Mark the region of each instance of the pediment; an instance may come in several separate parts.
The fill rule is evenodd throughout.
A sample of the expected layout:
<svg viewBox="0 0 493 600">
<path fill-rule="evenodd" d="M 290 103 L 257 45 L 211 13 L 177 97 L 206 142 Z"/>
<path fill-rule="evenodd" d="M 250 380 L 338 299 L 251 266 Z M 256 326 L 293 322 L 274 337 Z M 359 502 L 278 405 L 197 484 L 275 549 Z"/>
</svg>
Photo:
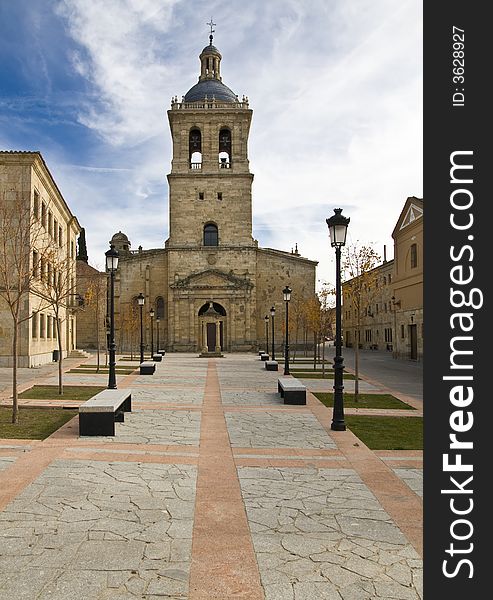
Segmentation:
<svg viewBox="0 0 493 600">
<path fill-rule="evenodd" d="M 235 289 L 250 288 L 254 286 L 248 277 L 241 277 L 234 275 L 232 271 L 228 273 L 215 269 L 211 269 L 193 274 L 181 279 L 177 279 L 171 287 L 183 289 L 209 289 L 226 288 Z"/>
<path fill-rule="evenodd" d="M 400 226 L 400 230 L 405 228 L 417 219 L 421 218 L 423 215 L 423 209 L 416 205 L 411 203 L 402 221 Z"/>
<path fill-rule="evenodd" d="M 423 218 L 423 199 L 412 196 L 408 197 L 402 209 L 391 236 L 395 239 L 398 236 L 400 231 L 412 225 Z"/>
</svg>

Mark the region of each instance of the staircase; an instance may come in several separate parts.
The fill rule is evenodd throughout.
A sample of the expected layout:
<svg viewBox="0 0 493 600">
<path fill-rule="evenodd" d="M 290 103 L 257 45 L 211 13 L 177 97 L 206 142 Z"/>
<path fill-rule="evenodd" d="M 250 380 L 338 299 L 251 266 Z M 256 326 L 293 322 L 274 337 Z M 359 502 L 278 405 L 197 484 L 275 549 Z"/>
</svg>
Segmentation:
<svg viewBox="0 0 493 600">
<path fill-rule="evenodd" d="M 90 354 L 82 350 L 76 349 L 72 350 L 71 350 L 67 357 L 71 359 L 76 358 L 80 359 L 85 358 L 90 358 Z"/>
</svg>

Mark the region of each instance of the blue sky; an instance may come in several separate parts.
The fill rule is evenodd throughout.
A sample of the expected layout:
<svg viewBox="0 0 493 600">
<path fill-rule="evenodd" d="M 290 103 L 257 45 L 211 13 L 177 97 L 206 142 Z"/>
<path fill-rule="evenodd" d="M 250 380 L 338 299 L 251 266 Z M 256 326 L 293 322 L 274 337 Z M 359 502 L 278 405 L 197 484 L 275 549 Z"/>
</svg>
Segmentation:
<svg viewBox="0 0 493 600">
<path fill-rule="evenodd" d="M 392 257 L 392 230 L 408 195 L 422 196 L 422 9 L 420 0 L 252 0 L 248 1 L 150 0 L 0 0 L 0 149 L 40 150 L 64 196 L 86 231 L 90 263 L 101 267 L 109 239 L 118 229 L 128 234 L 134 248 L 162 247 L 168 235 L 168 189 L 165 175 L 170 171 L 171 143 L 166 113 L 172 96 L 182 97 L 198 80 L 200 51 L 208 42 L 208 22 L 212 14 L 216 27 L 214 43 L 222 53 L 221 73 L 225 84 L 241 97 L 245 93 L 254 112 L 249 146 L 250 166 L 255 176 L 253 187 L 253 232 L 260 245 L 290 251 L 297 242 L 301 255 L 319 261 L 318 279 L 333 281 L 334 263 L 325 220 L 339 205 L 350 219 L 350 242 L 371 243 L 381 255 L 386 244 L 388 258 Z"/>
</svg>

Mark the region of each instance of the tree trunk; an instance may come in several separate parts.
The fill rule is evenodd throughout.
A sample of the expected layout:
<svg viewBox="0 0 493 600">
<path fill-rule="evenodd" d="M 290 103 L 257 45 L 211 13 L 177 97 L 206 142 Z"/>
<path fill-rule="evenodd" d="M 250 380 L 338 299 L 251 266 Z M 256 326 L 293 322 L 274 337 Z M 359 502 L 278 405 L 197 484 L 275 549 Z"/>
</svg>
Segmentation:
<svg viewBox="0 0 493 600">
<path fill-rule="evenodd" d="M 322 378 L 325 378 L 325 336 L 322 336 L 322 344 L 323 342 L 322 351 Z"/>
<path fill-rule="evenodd" d="M 314 362 L 313 366 L 314 370 L 316 370 L 317 358 L 317 334 L 314 330 L 314 345 L 313 350 Z"/>
<path fill-rule="evenodd" d="M 355 368 L 354 397 L 354 401 L 358 403 L 359 387 L 359 355 L 360 333 L 360 328 L 358 323 L 356 334 L 355 353 Z"/>
<path fill-rule="evenodd" d="M 58 391 L 59 395 L 63 395 L 63 382 L 62 363 L 63 359 L 62 350 L 62 339 L 61 334 L 60 319 L 56 317 L 57 328 L 58 340 L 59 358 L 58 363 L 59 361 L 58 368 Z"/>
<path fill-rule="evenodd" d="M 19 324 L 17 319 L 14 319 L 13 337 L 12 344 L 12 395 L 13 401 L 12 408 L 13 406 L 12 415 L 12 423 L 17 425 L 18 421 L 18 401 L 17 378 L 18 349 L 18 332 Z"/>
<path fill-rule="evenodd" d="M 96 372 L 99 373 L 100 369 L 100 330 L 99 315 L 99 311 L 97 307 L 96 322 L 96 335 L 97 357 L 97 367 Z"/>
</svg>

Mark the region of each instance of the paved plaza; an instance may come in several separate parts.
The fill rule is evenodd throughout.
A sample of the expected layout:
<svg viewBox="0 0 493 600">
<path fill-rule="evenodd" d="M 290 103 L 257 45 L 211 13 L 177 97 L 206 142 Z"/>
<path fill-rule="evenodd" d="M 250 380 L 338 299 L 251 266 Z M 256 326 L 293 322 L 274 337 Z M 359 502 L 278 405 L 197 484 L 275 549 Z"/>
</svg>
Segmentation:
<svg viewBox="0 0 493 600">
<path fill-rule="evenodd" d="M 195 354 L 166 354 L 153 375 L 117 375 L 118 387 L 132 389 L 132 410 L 116 428 L 115 437 L 79 437 L 77 416 L 44 441 L 0 439 L 0 599 L 53 600 L 196 600 L 242 598 L 246 600 L 421 600 L 422 594 L 422 451 L 371 451 L 350 431 L 334 432 L 329 429 L 333 413 L 308 392 L 306 406 L 285 406 L 277 391 L 278 372 L 269 372 L 255 354 L 226 354 L 224 358 L 198 358 Z M 108 375 L 66 373 L 65 384 L 106 385 Z M 361 384 L 361 392 L 388 392 L 391 388 L 370 377 Z M 303 379 L 310 391 L 332 391 L 332 380 Z M 405 396 L 394 389 L 395 395 L 419 409 L 405 413 L 422 414 L 409 385 Z M 36 383 L 56 384 L 54 369 L 44 369 Z"/>
</svg>

